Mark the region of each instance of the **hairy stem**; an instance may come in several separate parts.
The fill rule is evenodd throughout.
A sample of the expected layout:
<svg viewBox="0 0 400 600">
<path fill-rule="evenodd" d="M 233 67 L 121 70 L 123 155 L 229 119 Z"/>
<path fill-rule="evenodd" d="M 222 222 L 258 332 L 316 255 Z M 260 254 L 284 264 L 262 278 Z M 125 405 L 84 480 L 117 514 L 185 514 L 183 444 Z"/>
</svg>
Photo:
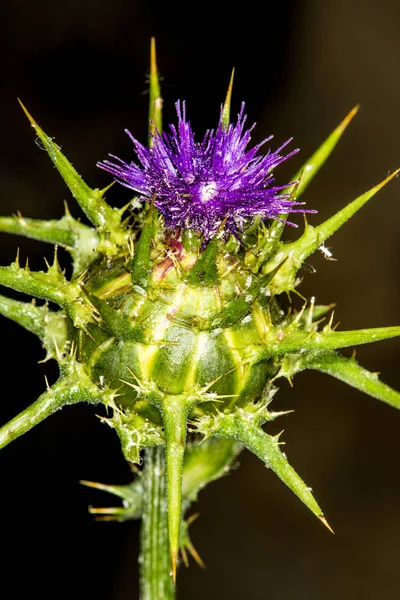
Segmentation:
<svg viewBox="0 0 400 600">
<path fill-rule="evenodd" d="M 165 472 L 164 449 L 161 445 L 146 449 L 145 453 L 143 475 L 143 495 L 141 541 L 141 600 L 175 600 L 175 592 L 171 574 L 171 563 L 169 545 L 167 511 L 167 501 L 165 479 Z"/>
</svg>

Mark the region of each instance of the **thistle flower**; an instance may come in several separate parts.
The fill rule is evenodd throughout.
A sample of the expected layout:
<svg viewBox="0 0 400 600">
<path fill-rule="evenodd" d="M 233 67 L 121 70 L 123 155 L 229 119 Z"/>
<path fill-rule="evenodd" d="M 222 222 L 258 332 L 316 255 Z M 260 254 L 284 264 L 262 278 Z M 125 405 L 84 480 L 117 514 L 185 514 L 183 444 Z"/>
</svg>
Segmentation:
<svg viewBox="0 0 400 600">
<path fill-rule="evenodd" d="M 280 152 L 290 143 L 291 138 L 274 151 L 269 150 L 265 155 L 258 155 L 260 148 L 274 136 L 269 137 L 252 148 L 247 149 L 255 125 L 246 130 L 245 103 L 241 105 L 236 124 L 223 125 L 223 110 L 217 129 L 207 131 L 202 142 L 197 142 L 190 124 L 186 119 L 186 106 L 178 101 L 175 105 L 178 117 L 178 126 L 170 125 L 170 134 L 156 131 L 151 137 L 151 147 L 144 147 L 130 132 L 126 130 L 134 144 L 140 166 L 132 162 L 129 164 L 112 155 L 117 162 L 105 161 L 97 165 L 114 175 L 121 184 L 139 193 L 141 200 L 150 201 L 154 198 L 154 203 L 165 219 L 166 226 L 173 228 L 187 228 L 200 232 L 206 241 L 214 237 L 223 226 L 226 233 L 237 235 L 257 216 L 262 220 L 279 218 L 282 213 L 295 212 L 316 212 L 295 208 L 303 203 L 296 202 L 286 190 L 295 183 L 278 186 L 274 185 L 274 169 L 281 163 L 298 152 L 298 148 L 285 155 Z"/>
<path fill-rule="evenodd" d="M 180 554 L 184 559 L 188 550 L 196 558 L 183 517 L 203 486 L 225 474 L 241 449 L 246 448 L 260 458 L 326 527 L 330 528 L 310 488 L 297 473 L 281 449 L 280 435 L 272 435 L 263 428 L 283 413 L 270 410 L 276 382 L 310 368 L 330 375 L 400 410 L 400 395 L 355 361 L 339 353 L 341 349 L 400 336 L 400 326 L 342 331 L 333 326 L 333 314 L 321 328 L 333 305 L 315 305 L 314 300 L 286 311 L 284 299 L 299 283 L 298 273 L 305 261 L 376 194 L 384 186 L 400 172 L 396 171 L 316 227 L 306 224 L 303 234 L 293 242 L 282 241 L 284 213 L 303 210 L 286 188 L 274 186 L 273 169 L 292 154 L 280 155 L 285 145 L 262 156 L 257 155 L 262 143 L 247 151 L 252 128 L 245 130 L 244 105 L 235 125 L 229 125 L 230 97 L 228 93 L 217 130 L 207 132 L 202 142 L 197 144 L 183 108 L 177 103 L 178 127 L 166 135 L 153 131 L 149 150 L 133 139 L 141 167 L 118 160 L 99 165 L 160 210 L 147 210 L 133 224 L 124 212 L 107 204 L 106 190 L 90 189 L 55 143 L 24 109 L 38 137 L 92 226 L 85 225 L 68 214 L 56 221 L 41 221 L 20 216 L 0 218 L 0 231 L 23 235 L 64 247 L 73 257 L 73 273 L 69 280 L 56 259 L 43 271 L 32 271 L 16 262 L 0 268 L 0 285 L 59 306 L 58 310 L 0 295 L 0 312 L 36 335 L 59 365 L 60 378 L 29 407 L 0 428 L 0 449 L 64 406 L 80 402 L 104 405 L 107 415 L 100 418 L 118 433 L 123 454 L 130 464 L 144 462 L 143 476 L 125 487 L 88 483 L 124 499 L 124 508 L 99 508 L 91 511 L 104 518 L 142 518 L 141 599 L 174 600 L 174 584 Z M 314 153 L 294 177 L 299 198 L 337 144 L 357 110 L 356 106 Z M 176 238 L 173 246 L 168 226 L 197 231 L 209 244 L 182 251 Z M 161 104 L 153 41 L 150 86 L 150 109 L 161 132 Z M 245 245 L 226 244 L 218 232 L 239 234 L 257 216 L 254 239 Z M 277 219 L 267 226 L 258 220 Z"/>
</svg>

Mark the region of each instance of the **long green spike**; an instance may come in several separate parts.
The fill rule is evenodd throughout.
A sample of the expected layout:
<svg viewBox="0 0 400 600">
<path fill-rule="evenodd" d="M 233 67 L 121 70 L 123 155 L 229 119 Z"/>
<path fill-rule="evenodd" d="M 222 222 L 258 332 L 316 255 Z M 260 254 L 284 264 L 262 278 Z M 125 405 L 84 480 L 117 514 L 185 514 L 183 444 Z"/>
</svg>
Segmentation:
<svg viewBox="0 0 400 600">
<path fill-rule="evenodd" d="M 360 108 L 358 103 L 321 145 L 303 165 L 292 179 L 292 181 L 300 180 L 299 184 L 296 191 L 296 198 L 298 199 L 306 189 L 320 169 L 332 153 L 344 132 Z M 283 213 L 280 217 L 283 221 L 274 221 L 270 229 L 269 234 L 270 244 L 277 244 L 279 241 L 283 232 L 288 215 Z"/>
<path fill-rule="evenodd" d="M 162 133 L 162 107 L 163 103 L 159 81 L 156 57 L 156 44 L 155 39 L 153 36 L 151 39 L 150 64 L 150 77 L 149 100 L 149 146 L 152 146 L 152 136 L 157 132 Z"/>
<path fill-rule="evenodd" d="M 361 104 L 357 104 L 348 114 L 336 128 L 306 162 L 302 166 L 296 174 L 293 180 L 301 179 L 297 191 L 296 197 L 299 198 L 303 193 L 334 150 L 337 144 L 350 123 L 357 113 Z"/>
<path fill-rule="evenodd" d="M 381 381 L 380 381 L 377 373 L 372 373 L 358 364 L 355 359 L 344 357 L 336 353 L 325 353 L 315 357 L 314 359 L 304 362 L 304 368 L 317 370 L 332 376 L 365 393 L 373 397 L 386 403 L 395 408 L 400 409 L 400 393 Z"/>
<path fill-rule="evenodd" d="M 99 250 L 107 254 L 116 254 L 118 251 L 118 247 L 124 246 L 128 238 L 127 230 L 121 224 L 121 210 L 111 208 L 103 199 L 104 191 L 96 189 L 92 190 L 83 180 L 61 151 L 59 146 L 40 128 L 20 100 L 19 102 L 23 110 L 50 157 L 52 161 L 85 214 L 102 236 L 102 243 Z"/>
<path fill-rule="evenodd" d="M 43 242 L 55 244 L 65 248 L 71 254 L 74 264 L 74 275 L 81 275 L 91 263 L 98 258 L 99 254 L 96 251 L 99 241 L 98 237 L 94 229 L 83 224 L 74 219 L 71 215 L 67 214 L 59 220 L 39 220 L 26 218 L 21 215 L 17 215 L 13 217 L 0 217 L 0 231 L 7 233 L 20 235 Z"/>
<path fill-rule="evenodd" d="M 226 96 L 222 110 L 221 122 L 224 128 L 228 129 L 230 122 L 231 105 L 231 101 L 233 85 L 235 69 L 233 68 Z"/>
<path fill-rule="evenodd" d="M 94 321 L 94 308 L 84 294 L 78 283 L 71 283 L 66 280 L 63 274 L 54 267 L 50 267 L 49 272 L 32 272 L 27 268 L 21 268 L 17 261 L 8 267 L 0 267 L 0 284 L 20 292 L 46 300 L 54 302 L 66 310 L 73 321 L 75 326 L 85 328 L 88 323 Z"/>
<path fill-rule="evenodd" d="M 11 442 L 24 434 L 37 425 L 49 416 L 64 406 L 80 402 L 89 402 L 95 404 L 104 401 L 107 395 L 112 398 L 113 394 L 101 390 L 94 385 L 84 371 L 83 366 L 78 363 L 69 356 L 61 365 L 61 376 L 54 386 L 50 388 L 39 397 L 37 401 L 23 411 L 17 416 L 0 428 L 0 449 L 6 446 Z"/>
<path fill-rule="evenodd" d="M 381 182 L 357 198 L 319 226 L 315 227 L 307 225 L 303 234 L 297 241 L 290 243 L 280 245 L 274 257 L 263 266 L 262 271 L 266 274 L 276 267 L 277 263 L 282 260 L 282 255 L 289 257 L 274 281 L 274 293 L 280 293 L 281 291 L 288 290 L 288 284 L 292 284 L 292 290 L 294 287 L 294 281 L 298 270 L 306 259 L 320 247 L 332 235 L 343 225 L 357 212 L 379 191 L 400 172 L 399 168 Z"/>
<path fill-rule="evenodd" d="M 282 453 L 279 447 L 280 444 L 278 440 L 279 436 L 271 436 L 266 433 L 256 424 L 252 418 L 245 418 L 245 415 L 241 414 L 228 415 L 220 414 L 215 420 L 216 425 L 213 431 L 213 435 L 235 440 L 237 442 L 243 445 L 257 456 L 265 463 L 267 467 L 271 468 L 278 476 L 298 497 L 309 509 L 316 516 L 330 529 L 321 509 L 315 499 L 310 489 L 291 466 L 287 460 L 286 456 Z"/>
<path fill-rule="evenodd" d="M 384 340 L 400 336 L 400 326 L 388 327 L 366 329 L 338 332 L 326 327 L 323 331 L 317 332 L 292 332 L 286 336 L 284 330 L 278 332 L 275 330 L 266 334 L 263 340 L 265 349 L 260 352 L 259 359 L 263 359 L 273 356 L 281 356 L 289 353 L 306 352 L 318 352 L 322 350 L 332 350 L 360 345 Z"/>
<path fill-rule="evenodd" d="M 186 438 L 187 420 L 190 407 L 186 399 L 181 396 L 166 396 L 163 402 L 162 409 L 162 414 L 164 429 L 165 441 L 166 471 L 168 506 L 168 517 L 169 539 L 173 580 L 176 581 L 176 572 L 179 547 L 182 507 L 182 482 L 183 466 Z"/>
</svg>

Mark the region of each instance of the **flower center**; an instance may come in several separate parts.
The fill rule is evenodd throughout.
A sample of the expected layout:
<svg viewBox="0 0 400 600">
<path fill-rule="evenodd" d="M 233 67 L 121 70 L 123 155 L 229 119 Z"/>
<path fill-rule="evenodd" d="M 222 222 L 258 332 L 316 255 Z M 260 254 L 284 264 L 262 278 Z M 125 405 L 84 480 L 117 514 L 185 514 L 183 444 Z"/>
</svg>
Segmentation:
<svg viewBox="0 0 400 600">
<path fill-rule="evenodd" d="M 211 182 L 209 183 L 201 186 L 200 191 L 200 198 L 202 202 L 207 202 L 213 198 L 214 198 L 217 192 L 217 187 L 215 182 Z"/>
</svg>

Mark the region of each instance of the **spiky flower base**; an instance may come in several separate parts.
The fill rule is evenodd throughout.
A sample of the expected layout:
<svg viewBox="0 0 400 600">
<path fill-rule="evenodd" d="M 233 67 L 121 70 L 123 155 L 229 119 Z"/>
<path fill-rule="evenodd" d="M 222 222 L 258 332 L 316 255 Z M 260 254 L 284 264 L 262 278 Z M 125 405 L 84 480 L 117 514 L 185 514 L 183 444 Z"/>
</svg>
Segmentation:
<svg viewBox="0 0 400 600">
<path fill-rule="evenodd" d="M 246 447 L 268 465 L 323 523 L 329 527 L 312 493 L 280 449 L 280 436 L 270 436 L 261 426 L 280 415 L 269 410 L 277 377 L 291 378 L 302 369 L 316 369 L 334 376 L 399 409 L 400 395 L 352 360 L 341 356 L 336 350 L 400 335 L 400 327 L 340 332 L 332 328 L 332 316 L 321 326 L 332 307 L 306 303 L 298 310 L 285 311 L 281 297 L 294 291 L 302 263 L 397 173 L 352 202 L 329 220 L 314 228 L 306 224 L 304 234 L 294 243 L 280 241 L 285 215 L 278 221 L 264 223 L 257 219 L 243 234 L 243 241 L 217 234 L 206 245 L 194 230 L 166 229 L 164 218 L 151 202 L 148 208 L 123 220 L 124 211 L 111 208 L 104 199 L 105 191 L 89 189 L 55 144 L 25 112 L 53 162 L 94 228 L 81 224 L 68 213 L 60 221 L 42 222 L 21 217 L 0 218 L 0 230 L 58 244 L 70 251 L 74 261 L 73 278 L 68 282 L 56 259 L 44 272 L 33 272 L 16 262 L 8 267 L 0 267 L 0 284 L 59 305 L 59 311 L 0 297 L 0 312 L 36 334 L 41 340 L 49 357 L 58 360 L 61 378 L 32 405 L 0 430 L 0 448 L 12 441 L 64 405 L 83 401 L 105 405 L 108 413 L 102 420 L 117 431 L 126 461 L 140 463 L 142 450 L 165 445 L 169 548 L 174 576 L 179 548 L 185 558 L 187 549 L 196 555 L 180 517 L 203 486 L 222 475 L 241 448 Z M 99 515 L 123 519 L 140 517 L 145 485 L 139 480 L 124 488 L 90 483 L 124 498 L 124 508 L 93 510 Z M 302 194 L 341 136 L 355 110 L 337 128 L 297 175 L 296 199 Z M 155 122 L 161 122 L 155 64 L 153 60 L 151 88 Z M 229 121 L 230 92 L 223 109 L 223 117 Z M 188 431 L 194 435 L 185 453 Z"/>
</svg>

